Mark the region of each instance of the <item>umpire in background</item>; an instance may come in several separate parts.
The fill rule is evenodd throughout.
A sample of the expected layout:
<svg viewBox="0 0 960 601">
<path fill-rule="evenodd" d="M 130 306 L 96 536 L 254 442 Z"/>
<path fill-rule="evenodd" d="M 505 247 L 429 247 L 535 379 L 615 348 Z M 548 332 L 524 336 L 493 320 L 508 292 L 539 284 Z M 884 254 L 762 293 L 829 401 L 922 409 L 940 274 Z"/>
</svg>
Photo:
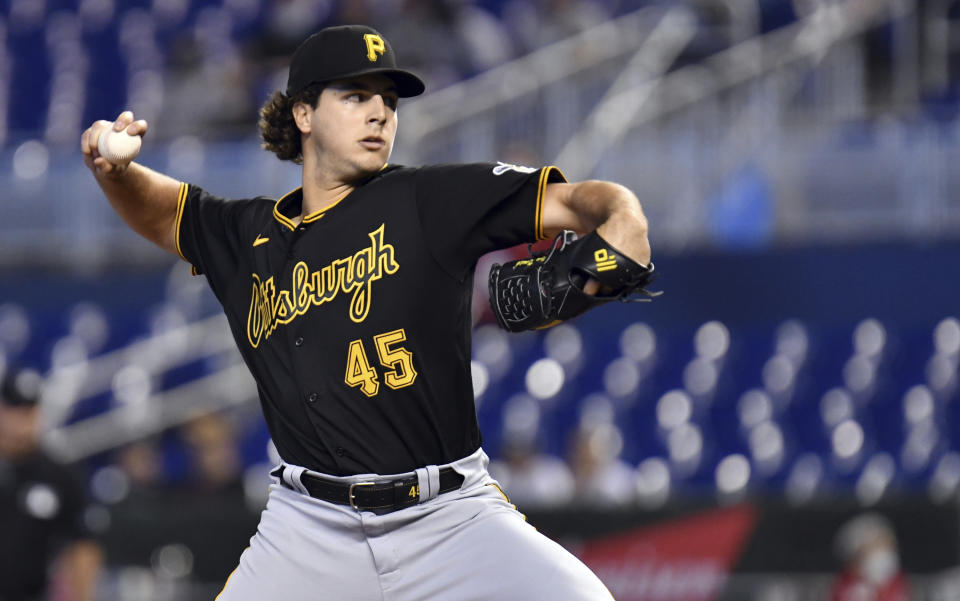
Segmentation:
<svg viewBox="0 0 960 601">
<path fill-rule="evenodd" d="M 86 505 L 84 487 L 68 468 L 53 461 L 40 450 L 38 433 L 39 413 L 38 402 L 41 379 L 38 373 L 28 370 L 10 369 L 3 374 L 0 386 L 0 601 L 37 601 L 48 598 L 66 601 L 89 601 L 94 599 L 102 558 L 101 550 L 84 521 Z"/>
</svg>

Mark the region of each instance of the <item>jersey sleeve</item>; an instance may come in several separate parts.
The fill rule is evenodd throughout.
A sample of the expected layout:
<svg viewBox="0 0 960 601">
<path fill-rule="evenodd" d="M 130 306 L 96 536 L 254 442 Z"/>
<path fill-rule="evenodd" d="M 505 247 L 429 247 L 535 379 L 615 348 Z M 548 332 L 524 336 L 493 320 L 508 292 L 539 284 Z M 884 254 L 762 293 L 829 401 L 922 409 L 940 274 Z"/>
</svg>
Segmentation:
<svg viewBox="0 0 960 601">
<path fill-rule="evenodd" d="M 181 183 L 178 198 L 175 235 L 177 253 L 192 266 L 194 275 L 201 274 L 210 275 L 235 266 L 242 246 L 244 223 L 251 223 L 243 217 L 251 206 L 252 200 L 227 200 L 213 195 L 193 184 Z"/>
<path fill-rule="evenodd" d="M 425 167 L 418 170 L 416 177 L 417 210 L 431 253 L 447 272 L 458 278 L 464 276 L 481 255 L 494 250 L 544 239 L 542 227 L 542 209 L 547 184 L 567 181 L 559 169 L 552 166 L 534 169 L 500 163 L 492 164 L 474 164 Z"/>
</svg>

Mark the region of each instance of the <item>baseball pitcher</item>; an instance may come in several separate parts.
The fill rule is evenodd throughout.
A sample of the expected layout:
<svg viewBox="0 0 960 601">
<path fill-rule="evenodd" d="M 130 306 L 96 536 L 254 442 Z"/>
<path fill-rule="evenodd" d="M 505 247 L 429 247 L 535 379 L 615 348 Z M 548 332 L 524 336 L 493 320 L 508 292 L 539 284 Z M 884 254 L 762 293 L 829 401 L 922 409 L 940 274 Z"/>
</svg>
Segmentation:
<svg viewBox="0 0 960 601">
<path fill-rule="evenodd" d="M 114 122 L 96 121 L 81 137 L 83 157 L 112 206 L 134 231 L 190 264 L 195 273 L 204 275 L 227 315 L 234 338 L 258 386 L 263 413 L 281 458 L 259 526 L 218 600 L 223 601 L 393 600 L 610 599 L 610 595 L 596 576 L 575 557 L 528 525 L 489 475 L 475 411 L 471 375 L 471 292 L 476 261 L 484 253 L 530 241 L 555 239 L 551 252 L 496 267 L 490 274 L 491 302 L 500 325 L 512 331 L 549 327 L 599 304 L 641 292 L 652 272 L 646 220 L 636 196 L 620 185 L 598 181 L 567 183 L 557 167 L 533 169 L 499 163 L 408 167 L 388 163 L 397 131 L 399 100 L 421 94 L 425 86 L 416 75 L 398 68 L 393 47 L 376 31 L 363 25 L 327 28 L 307 39 L 292 56 L 286 90 L 275 92 L 260 111 L 263 148 L 302 166 L 302 185 L 277 200 L 263 197 L 227 200 L 133 162 L 109 162 L 97 147 L 104 129 L 143 137 L 148 124 L 125 111 Z"/>
</svg>

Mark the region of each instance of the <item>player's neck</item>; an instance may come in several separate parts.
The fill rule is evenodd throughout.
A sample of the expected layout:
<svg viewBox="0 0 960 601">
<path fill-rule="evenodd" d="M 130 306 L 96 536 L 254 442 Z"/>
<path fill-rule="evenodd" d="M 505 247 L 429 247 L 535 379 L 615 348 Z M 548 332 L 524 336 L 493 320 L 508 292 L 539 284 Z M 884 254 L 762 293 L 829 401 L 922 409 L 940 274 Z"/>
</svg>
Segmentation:
<svg viewBox="0 0 960 601">
<path fill-rule="evenodd" d="M 354 189 L 354 185 L 335 177 L 328 175 L 329 171 L 316 168 L 305 160 L 304 164 L 302 186 L 302 198 L 301 215 L 292 220 L 298 224 L 303 217 L 325 209 L 344 197 Z"/>
<path fill-rule="evenodd" d="M 352 191 L 354 187 L 353 185 L 344 183 L 328 185 L 319 185 L 315 182 L 304 180 L 302 188 L 302 192 L 303 198 L 302 203 L 301 214 L 292 220 L 297 223 L 305 216 L 318 212 L 334 204 Z"/>
</svg>

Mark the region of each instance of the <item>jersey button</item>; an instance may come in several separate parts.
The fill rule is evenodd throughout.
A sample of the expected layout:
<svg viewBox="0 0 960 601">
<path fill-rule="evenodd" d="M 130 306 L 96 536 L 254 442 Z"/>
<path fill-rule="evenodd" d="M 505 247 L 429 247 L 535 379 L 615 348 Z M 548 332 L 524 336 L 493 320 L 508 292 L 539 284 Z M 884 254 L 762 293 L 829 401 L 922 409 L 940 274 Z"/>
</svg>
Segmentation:
<svg viewBox="0 0 960 601">
<path fill-rule="evenodd" d="M 319 396 L 316 392 L 311 392 L 307 397 L 307 401 L 311 403 L 313 403 L 317 401 Z"/>
<path fill-rule="evenodd" d="M 294 342 L 295 346 L 299 347 L 303 344 L 304 340 L 302 337 L 297 337 Z"/>
<path fill-rule="evenodd" d="M 337 447 L 335 451 L 336 455 L 340 457 L 343 457 L 346 453 L 345 449 L 341 447 Z"/>
</svg>

